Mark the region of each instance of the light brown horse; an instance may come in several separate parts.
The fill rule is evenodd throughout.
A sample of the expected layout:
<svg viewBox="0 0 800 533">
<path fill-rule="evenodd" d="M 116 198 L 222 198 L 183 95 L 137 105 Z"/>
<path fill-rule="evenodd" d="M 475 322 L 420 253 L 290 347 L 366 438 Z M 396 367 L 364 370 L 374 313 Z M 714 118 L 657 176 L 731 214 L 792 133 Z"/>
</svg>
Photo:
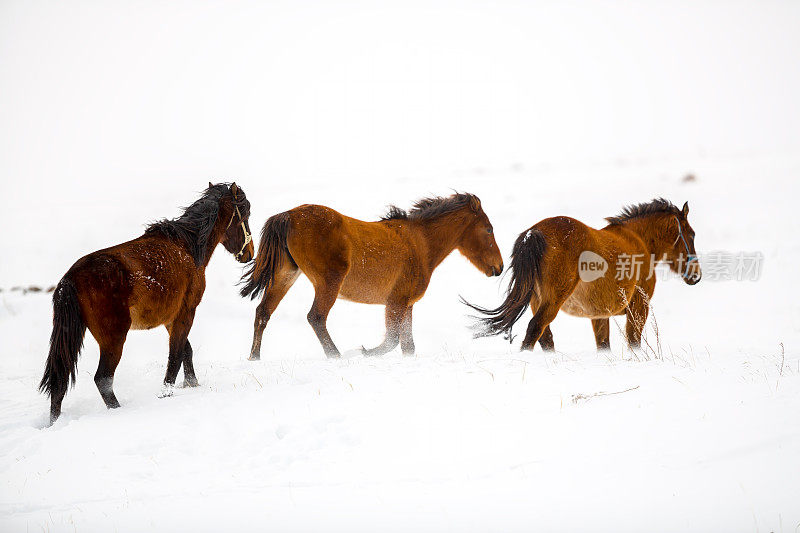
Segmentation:
<svg viewBox="0 0 800 533">
<path fill-rule="evenodd" d="M 403 353 L 409 355 L 415 351 L 411 326 L 413 305 L 424 295 L 434 269 L 456 248 L 477 268 L 489 276 L 499 276 L 503 269 L 502 258 L 493 235 L 493 228 L 477 197 L 471 194 L 455 194 L 446 198 L 438 197 L 419 200 L 411 211 L 406 212 L 393 206 L 381 221 L 365 222 L 348 217 L 324 206 L 304 205 L 271 217 L 264 225 L 256 261 L 244 277 L 245 283 L 240 294 L 253 298 L 265 292 L 256 312 L 250 360 L 259 360 L 262 336 L 269 319 L 284 296 L 302 271 L 315 288 L 315 297 L 307 318 L 328 357 L 339 357 L 340 353 L 327 331 L 326 322 L 330 310 L 338 297 L 360 303 L 385 305 L 386 336 L 382 344 L 370 350 L 363 349 L 364 355 L 382 355 L 400 344 Z"/>
<path fill-rule="evenodd" d="M 595 230 L 572 218 L 562 216 L 542 220 L 520 235 L 514 244 L 510 269 L 512 274 L 505 301 L 498 308 L 488 309 L 465 303 L 486 316 L 480 319 L 476 337 L 508 333 L 530 304 L 533 314 L 520 349 L 532 350 L 537 340 L 544 350 L 554 350 L 554 340 L 549 326 L 560 309 L 571 315 L 591 319 L 598 349 L 609 349 L 609 316 L 626 315 L 626 334 L 629 346 L 639 347 L 656 281 L 654 270 L 656 263 L 664 262 L 688 284 L 693 285 L 700 281 L 701 271 L 694 247 L 695 233 L 688 221 L 688 202 L 680 210 L 667 200 L 657 199 L 652 202 L 626 207 L 619 216 L 607 218 L 609 224 L 601 230 Z"/>
<path fill-rule="evenodd" d="M 185 386 L 198 386 L 192 362 L 192 349 L 187 337 L 205 288 L 205 270 L 216 247 L 220 243 L 242 263 L 250 261 L 255 253 L 248 224 L 250 204 L 237 184 L 209 184 L 208 190 L 177 219 L 160 221 L 150 225 L 141 237 L 85 256 L 77 261 L 58 283 L 53 296 L 53 327 L 48 358 L 39 389 L 51 396 L 50 424 L 60 416 L 62 401 L 71 382 L 74 386 L 78 357 L 87 327 L 100 346 L 100 360 L 94 380 L 108 409 L 120 406 L 113 392 L 114 372 L 120 360 L 129 329 L 151 329 L 164 324 L 169 332 L 169 355 L 162 396 L 171 396 L 178 371 L 183 363 Z"/>
</svg>

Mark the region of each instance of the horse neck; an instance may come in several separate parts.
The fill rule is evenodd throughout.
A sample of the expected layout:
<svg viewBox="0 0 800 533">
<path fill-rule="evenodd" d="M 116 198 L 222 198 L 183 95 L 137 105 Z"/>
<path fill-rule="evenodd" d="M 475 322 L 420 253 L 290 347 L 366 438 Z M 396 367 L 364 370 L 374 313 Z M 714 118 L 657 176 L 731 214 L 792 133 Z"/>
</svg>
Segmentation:
<svg viewBox="0 0 800 533">
<path fill-rule="evenodd" d="M 417 222 L 420 232 L 427 244 L 428 256 L 428 264 L 431 271 L 437 267 L 452 251 L 456 249 L 462 236 L 466 217 L 462 209 L 435 218 Z"/>
<path fill-rule="evenodd" d="M 205 249 L 205 256 L 203 259 L 203 267 L 207 267 L 215 250 L 220 243 L 229 225 L 229 223 L 233 214 L 231 210 L 221 206 L 213 229 L 210 234 Z"/>
<path fill-rule="evenodd" d="M 638 235 L 644 242 L 650 253 L 658 257 L 666 253 L 671 245 L 667 230 L 667 218 L 662 214 L 643 217 L 631 220 L 623 224 L 625 228 L 629 229 Z"/>
</svg>

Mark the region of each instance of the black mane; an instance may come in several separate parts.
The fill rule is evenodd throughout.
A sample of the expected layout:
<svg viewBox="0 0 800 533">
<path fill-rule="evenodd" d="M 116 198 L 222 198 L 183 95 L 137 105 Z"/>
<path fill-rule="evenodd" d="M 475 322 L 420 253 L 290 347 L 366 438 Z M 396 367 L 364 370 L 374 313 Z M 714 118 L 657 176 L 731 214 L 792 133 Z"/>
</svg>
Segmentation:
<svg viewBox="0 0 800 533">
<path fill-rule="evenodd" d="M 380 220 L 396 220 L 400 219 L 419 220 L 428 220 L 446 214 L 453 212 L 463 207 L 478 199 L 475 195 L 467 193 L 456 193 L 448 197 L 440 197 L 438 196 L 426 198 L 419 200 L 415 203 L 411 210 L 407 211 L 390 204 L 386 214 Z"/>
<path fill-rule="evenodd" d="M 173 240 L 179 241 L 184 244 L 198 266 L 202 264 L 207 252 L 209 238 L 217 220 L 221 201 L 226 194 L 230 194 L 230 183 L 219 183 L 208 187 L 197 201 L 184 209 L 182 215 L 172 220 L 164 219 L 155 222 L 148 225 L 145 231 L 145 235 L 161 234 Z M 231 197 L 233 204 L 242 208 L 246 208 L 247 202 L 243 191 L 239 190 L 235 203 Z M 242 212 L 242 217 L 247 217 L 249 213 Z"/>
<path fill-rule="evenodd" d="M 630 220 L 644 216 L 662 213 L 681 215 L 681 210 L 669 201 L 663 198 L 658 198 L 651 201 L 624 207 L 620 214 L 616 216 L 606 218 L 607 222 L 612 225 L 619 225 Z"/>
</svg>

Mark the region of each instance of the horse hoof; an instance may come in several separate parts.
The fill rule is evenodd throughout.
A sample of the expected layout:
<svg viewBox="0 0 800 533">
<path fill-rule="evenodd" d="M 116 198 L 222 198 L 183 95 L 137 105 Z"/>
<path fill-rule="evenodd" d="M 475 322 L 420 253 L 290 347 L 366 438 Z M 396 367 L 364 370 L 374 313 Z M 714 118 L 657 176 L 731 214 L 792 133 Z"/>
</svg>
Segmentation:
<svg viewBox="0 0 800 533">
<path fill-rule="evenodd" d="M 361 348 L 361 352 L 364 357 L 372 357 L 376 355 L 377 355 L 374 351 L 366 348 L 367 347 L 362 346 Z"/>
<path fill-rule="evenodd" d="M 164 384 L 164 385 L 161 392 L 159 396 L 159 398 L 164 398 L 173 396 L 175 387 L 174 384 Z"/>
<path fill-rule="evenodd" d="M 186 380 L 186 378 L 183 382 L 182 387 L 185 388 L 190 388 L 199 387 L 199 383 L 196 379 L 194 380 Z"/>
<path fill-rule="evenodd" d="M 260 360 L 260 355 L 253 355 L 251 354 L 248 358 L 249 361 L 256 361 Z"/>
</svg>

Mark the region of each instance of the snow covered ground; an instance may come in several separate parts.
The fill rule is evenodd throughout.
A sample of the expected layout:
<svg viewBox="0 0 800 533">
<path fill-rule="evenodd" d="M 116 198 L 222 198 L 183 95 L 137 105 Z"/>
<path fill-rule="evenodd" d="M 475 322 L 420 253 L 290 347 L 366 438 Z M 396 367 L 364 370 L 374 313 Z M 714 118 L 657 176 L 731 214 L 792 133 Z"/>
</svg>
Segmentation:
<svg viewBox="0 0 800 533">
<path fill-rule="evenodd" d="M 291 3 L 97 3 L 74 9 L 62 4 L 6 2 L 0 20 L 0 181 L 0 478 L 0 531 L 529 531 L 796 531 L 800 525 L 800 343 L 798 178 L 800 174 L 800 37 L 797 4 L 779 2 L 653 4 L 510 3 L 404 4 L 379 9 L 359 2 L 296 7 Z M 486 278 L 455 253 L 438 269 L 413 318 L 417 357 L 362 358 L 355 349 L 383 339 L 383 308 L 339 301 L 332 310 L 328 329 L 346 357 L 327 361 L 306 319 L 313 289 L 301 276 L 266 328 L 261 362 L 247 362 L 255 303 L 238 298 L 235 285 L 243 269 L 220 247 L 208 268 L 208 286 L 190 335 L 200 386 L 158 400 L 166 362 L 167 334 L 162 330 L 130 332 L 114 384 L 122 409 L 107 411 L 92 380 L 98 359 L 97 344 L 87 335 L 76 387 L 67 394 L 59 422 L 47 429 L 48 399 L 37 393 L 51 328 L 50 294 L 10 292 L 13 286 L 53 285 L 78 257 L 138 235 L 147 221 L 177 214 L 209 181 L 236 179 L 253 203 L 251 225 L 255 231 L 270 215 L 306 202 L 323 203 L 357 218 L 376 219 L 390 202 L 405 208 L 419 197 L 462 189 L 479 195 L 506 258 L 517 234 L 545 216 L 570 215 L 598 228 L 624 205 L 661 196 L 690 204 L 698 251 L 761 252 L 764 270 L 758 281 L 683 283 L 673 278 L 658 282 L 646 338 L 653 348 L 633 353 L 624 348 L 620 327 L 612 327 L 612 353 L 597 355 L 589 322 L 560 314 L 552 326 L 557 352 L 523 352 L 499 338 L 472 340 L 461 296 L 483 305 L 499 302 L 507 279 Z"/>
<path fill-rule="evenodd" d="M 339 361 L 326 360 L 305 317 L 312 295 L 310 284 L 301 277 L 267 327 L 263 362 L 247 362 L 254 304 L 237 298 L 234 285 L 241 268 L 221 248 L 212 261 L 207 292 L 191 334 L 201 388 L 179 390 L 173 399 L 157 399 L 166 361 L 166 334 L 162 331 L 130 333 L 115 385 L 123 409 L 106 411 L 92 380 L 99 352 L 90 337 L 80 362 L 78 384 L 65 400 L 63 417 L 46 430 L 48 403 L 35 389 L 47 350 L 51 313 L 49 295 L 2 292 L 0 318 L 2 396 L 0 400 L 0 530 L 118 530 L 169 529 L 381 530 L 435 529 L 508 531 L 517 529 L 714 530 L 794 531 L 800 521 L 800 417 L 800 337 L 794 265 L 800 258 L 797 221 L 778 225 L 770 213 L 790 212 L 793 198 L 784 193 L 800 170 L 800 158 L 742 158 L 725 161 L 697 160 L 690 167 L 699 181 L 685 185 L 671 163 L 558 171 L 504 171 L 451 175 L 453 183 L 480 195 L 506 253 L 519 229 L 544 216 L 568 212 L 596 225 L 618 209 L 614 198 L 640 199 L 663 193 L 677 202 L 689 199 L 699 250 L 763 250 L 764 274 L 758 282 L 702 282 L 692 288 L 673 278 L 659 283 L 653 303 L 663 356 L 625 351 L 619 329 L 612 336 L 613 354 L 596 355 L 589 322 L 561 315 L 553 325 L 557 354 L 521 353 L 501 339 L 470 340 L 465 308 L 458 303 L 458 294 L 482 303 L 497 302 L 503 283 L 484 277 L 456 254 L 437 270 L 428 293 L 414 311 L 418 356 L 408 359 L 395 352 L 377 360 L 351 355 Z M 337 302 L 328 327 L 343 350 L 378 343 L 382 335 L 382 308 Z M 341 210 L 368 218 L 378 215 L 387 195 L 383 188 L 366 189 L 356 199 L 332 186 L 314 191 Z M 256 183 L 243 185 L 261 212 L 289 208 L 303 192 Z M 424 180 L 397 185 L 392 199 L 403 205 L 427 188 Z M 607 192 L 600 201 L 588 183 L 608 179 Z M 66 254 L 49 268 L 65 270 L 72 258 Z M 595 393 L 626 391 L 621 394 L 580 399 Z M 92 229 L 102 247 L 103 227 Z M 52 281 L 21 275 L 19 281 Z"/>
</svg>

